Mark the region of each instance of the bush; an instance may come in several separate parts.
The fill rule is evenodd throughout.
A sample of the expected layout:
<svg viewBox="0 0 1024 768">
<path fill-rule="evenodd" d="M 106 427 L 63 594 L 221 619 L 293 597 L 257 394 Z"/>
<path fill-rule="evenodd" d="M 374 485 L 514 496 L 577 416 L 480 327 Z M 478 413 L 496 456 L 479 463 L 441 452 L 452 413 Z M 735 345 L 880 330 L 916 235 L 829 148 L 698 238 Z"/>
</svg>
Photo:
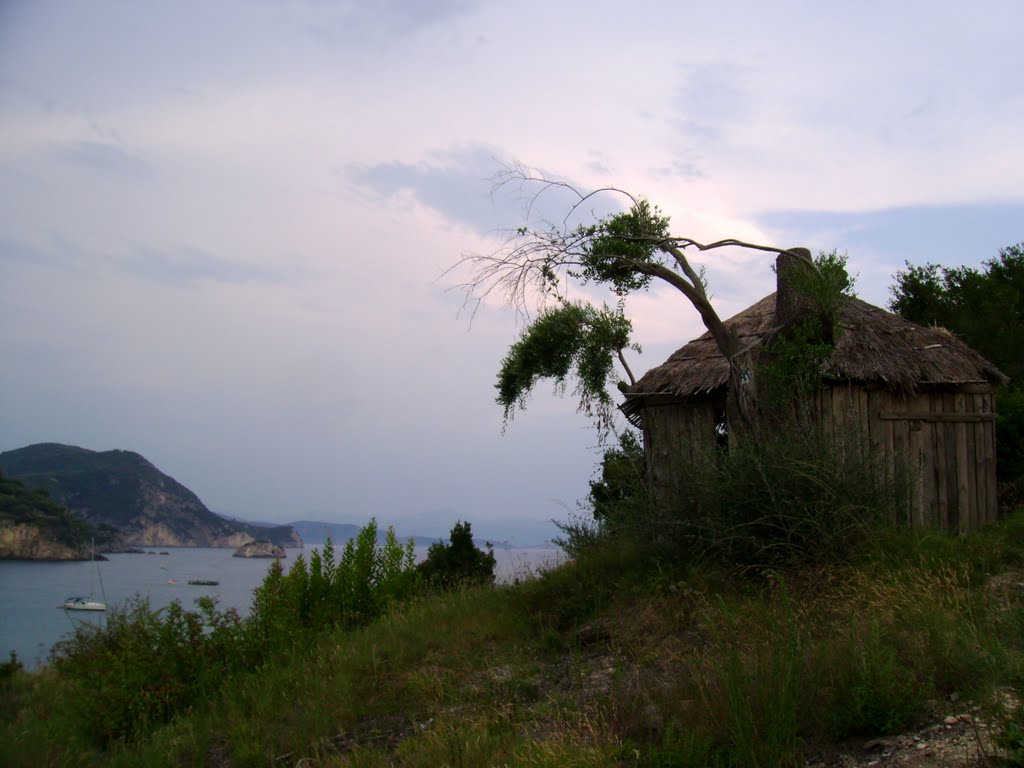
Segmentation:
<svg viewBox="0 0 1024 768">
<path fill-rule="evenodd" d="M 456 522 L 450 533 L 450 540 L 448 544 L 438 541 L 429 547 L 427 557 L 418 567 L 418 571 L 426 583 L 439 588 L 449 588 L 469 584 L 489 584 L 494 582 L 494 572 L 496 561 L 493 550 L 489 545 L 486 552 L 474 545 L 470 522 Z"/>
<path fill-rule="evenodd" d="M 403 548 L 390 527 L 382 545 L 378 544 L 376 521 L 372 521 L 345 545 L 340 561 L 335 564 L 333 544 L 329 539 L 321 552 L 313 549 L 308 565 L 300 553 L 286 575 L 279 561 L 274 560 L 262 585 L 254 591 L 251 616 L 243 620 L 234 610 L 220 611 L 209 597 L 196 600 L 198 611 L 185 610 L 177 601 L 155 612 L 144 599 L 108 614 L 106 628 L 82 623 L 70 638 L 55 646 L 52 665 L 71 691 L 65 703 L 80 732 L 98 746 L 105 747 L 117 740 L 137 737 L 201 701 L 212 698 L 231 681 L 274 662 L 324 630 L 335 627 L 353 628 L 367 623 L 413 595 L 418 584 L 411 539 Z"/>
<path fill-rule="evenodd" d="M 374 519 L 356 537 L 347 541 L 337 564 L 332 540 L 328 537 L 322 551 L 313 549 L 308 565 L 300 552 L 288 573 L 284 573 L 279 561 L 273 563 L 264 582 L 254 593 L 250 623 L 253 636 L 263 645 L 275 645 L 286 651 L 297 635 L 336 627 L 351 628 L 367 623 L 414 594 L 417 584 L 413 543 L 411 539 L 404 545 L 399 543 L 393 529 L 388 527 L 383 544 L 378 542 L 378 528 Z"/>
<path fill-rule="evenodd" d="M 1000 484 L 1000 503 L 1004 508 L 1014 508 L 1024 504 L 1024 389 L 1003 388 L 998 391 L 995 398 L 997 450 L 996 454 L 997 474 Z"/>
<path fill-rule="evenodd" d="M 123 739 L 158 724 L 218 689 L 224 678 L 241 670 L 252 661 L 245 652 L 244 623 L 235 611 L 218 611 L 212 598 L 197 599 L 199 612 L 185 610 L 177 601 L 156 612 L 142 599 L 122 610 L 109 611 L 106 628 L 90 624 L 79 625 L 71 637 L 55 646 L 52 662 L 59 676 L 67 680 L 71 694 L 68 701 L 73 715 L 96 744 L 104 746 L 117 739 Z"/>
<path fill-rule="evenodd" d="M 883 530 L 909 518 L 910 487 L 909 473 L 897 467 L 895 474 L 865 439 L 832 435 L 818 426 L 802 430 L 770 433 L 724 450 L 712 449 L 677 470 L 678 492 L 671 502 L 656 503 L 636 498 L 619 506 L 621 513 L 610 536 L 633 539 L 673 558 L 710 560 L 732 567 L 769 569 L 851 561 L 868 543 L 876 541 Z"/>
</svg>

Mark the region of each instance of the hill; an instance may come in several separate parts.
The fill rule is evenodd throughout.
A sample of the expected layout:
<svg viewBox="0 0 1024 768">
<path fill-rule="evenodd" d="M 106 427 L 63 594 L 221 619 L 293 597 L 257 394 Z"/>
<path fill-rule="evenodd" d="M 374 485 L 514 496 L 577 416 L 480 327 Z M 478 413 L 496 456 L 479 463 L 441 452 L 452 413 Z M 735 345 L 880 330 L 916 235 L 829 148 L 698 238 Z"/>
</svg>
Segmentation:
<svg viewBox="0 0 1024 768">
<path fill-rule="evenodd" d="M 76 517 L 51 499 L 43 488 L 30 488 L 18 481 L 0 474 L 0 559 L 30 559 L 63 560 L 87 559 L 92 556 L 89 548 L 95 543 L 101 546 L 114 538 L 116 532 L 108 527 L 97 528 Z"/>
<path fill-rule="evenodd" d="M 107 525 L 117 530 L 121 544 L 129 546 L 172 546 L 237 547 L 253 539 L 266 539 L 280 546 L 301 546 L 301 540 L 290 526 L 264 528 L 225 519 L 211 512 L 193 492 L 158 469 L 141 455 L 127 450 L 96 451 L 55 443 L 40 443 L 0 454 L 0 471 L 30 487 L 43 489 L 78 518 L 96 526 Z"/>
</svg>

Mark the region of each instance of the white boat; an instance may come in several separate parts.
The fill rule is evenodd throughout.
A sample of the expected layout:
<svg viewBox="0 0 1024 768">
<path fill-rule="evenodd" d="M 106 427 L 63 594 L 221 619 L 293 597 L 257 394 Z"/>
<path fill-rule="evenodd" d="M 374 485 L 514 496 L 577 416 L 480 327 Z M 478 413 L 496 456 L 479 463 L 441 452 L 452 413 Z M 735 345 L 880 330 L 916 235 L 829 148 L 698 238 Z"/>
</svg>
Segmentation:
<svg viewBox="0 0 1024 768">
<path fill-rule="evenodd" d="M 88 598 L 80 596 L 70 597 L 66 598 L 64 602 L 56 607 L 66 610 L 85 611 L 106 611 L 106 606 L 105 602 L 101 602 L 93 599 L 92 595 L 94 587 L 94 582 L 97 577 L 99 578 L 101 589 L 104 593 L 104 601 L 105 599 L 105 589 L 103 588 L 102 579 L 99 569 L 98 561 L 95 555 L 95 549 L 93 543 L 92 552 L 92 558 L 95 564 L 95 573 L 90 575 L 90 595 Z"/>
<path fill-rule="evenodd" d="M 88 598 L 78 596 L 67 598 L 59 607 L 67 610 L 90 611 L 105 611 L 106 607 L 105 603 L 93 600 Z"/>
</svg>

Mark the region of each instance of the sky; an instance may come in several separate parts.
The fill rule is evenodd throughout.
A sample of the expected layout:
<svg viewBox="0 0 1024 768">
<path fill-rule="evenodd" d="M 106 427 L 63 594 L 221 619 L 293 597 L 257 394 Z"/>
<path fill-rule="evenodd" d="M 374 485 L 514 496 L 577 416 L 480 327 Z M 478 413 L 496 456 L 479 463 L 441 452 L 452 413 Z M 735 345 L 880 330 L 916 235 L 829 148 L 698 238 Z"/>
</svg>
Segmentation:
<svg viewBox="0 0 1024 768">
<path fill-rule="evenodd" d="M 1020 2 L 778 2 L 492 2 L 487 0 L 36 2 L 4 0 L 0 4 L 0 452 L 43 441 L 139 452 L 220 513 L 260 521 L 382 522 L 406 534 L 444 535 L 456 520 L 469 520 L 476 535 L 531 545 L 557 534 L 552 522 L 578 513 L 602 450 L 591 424 L 545 382 L 505 430 L 494 387 L 499 363 L 524 323 L 495 296 L 470 314 L 456 286 L 468 275 L 448 271 L 464 254 L 494 251 L 504 230 L 524 224 L 529 190 L 492 192 L 494 176 L 517 162 L 586 190 L 612 185 L 647 197 L 671 216 L 673 233 L 708 240 L 733 237 L 780 246 L 846 252 L 860 298 L 885 306 L 895 273 L 906 264 L 977 265 L 1024 238 L 1024 49 L 1018 44 L 1024 9 Z M 704 330 L 695 311 L 665 287 L 626 303 L 642 351 L 630 364 L 642 373 Z M 714 304 L 726 318 L 775 289 L 770 258 L 757 252 L 717 251 L 702 257 Z M 565 198 L 552 196 L 544 212 L 556 217 Z"/>
</svg>

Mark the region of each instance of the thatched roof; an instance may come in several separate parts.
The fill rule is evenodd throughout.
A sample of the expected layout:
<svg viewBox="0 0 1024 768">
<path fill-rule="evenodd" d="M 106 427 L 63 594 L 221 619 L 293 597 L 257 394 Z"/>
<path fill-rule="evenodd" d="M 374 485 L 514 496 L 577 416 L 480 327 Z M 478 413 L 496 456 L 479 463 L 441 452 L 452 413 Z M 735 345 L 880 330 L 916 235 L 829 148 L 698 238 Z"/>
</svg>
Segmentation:
<svg viewBox="0 0 1024 768">
<path fill-rule="evenodd" d="M 836 329 L 838 340 L 826 371 L 826 377 L 833 380 L 877 383 L 896 391 L 913 392 L 923 386 L 1005 382 L 1007 378 L 993 365 L 945 329 L 922 327 L 858 299 L 851 299 L 841 308 Z M 708 332 L 676 351 L 665 363 L 649 371 L 626 391 L 626 400 L 622 408 L 627 417 L 637 413 L 649 396 L 684 398 L 708 395 L 725 388 L 729 377 L 728 364 Z M 738 335 L 742 348 L 760 346 L 776 329 L 776 297 L 773 293 L 724 322 Z"/>
</svg>

